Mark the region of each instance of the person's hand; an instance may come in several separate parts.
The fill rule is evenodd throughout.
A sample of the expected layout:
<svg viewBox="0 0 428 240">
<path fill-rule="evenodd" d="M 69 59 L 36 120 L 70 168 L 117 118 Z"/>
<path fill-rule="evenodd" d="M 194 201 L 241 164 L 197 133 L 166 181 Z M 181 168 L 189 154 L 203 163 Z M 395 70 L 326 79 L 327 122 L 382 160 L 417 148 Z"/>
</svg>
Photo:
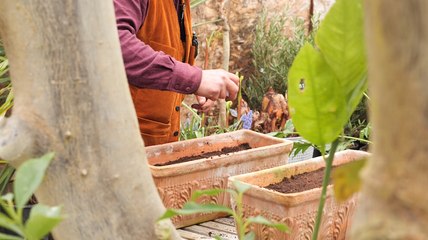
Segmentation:
<svg viewBox="0 0 428 240">
<path fill-rule="evenodd" d="M 202 112 L 207 113 L 211 108 L 214 104 L 214 101 L 211 100 L 206 98 L 207 97 L 196 96 L 196 98 L 198 102 L 198 104 L 192 104 L 192 106 L 191 107 L 198 110 L 198 112 Z"/>
<path fill-rule="evenodd" d="M 222 99 L 233 100 L 236 98 L 239 88 L 239 78 L 234 74 L 226 71 L 222 69 L 217 69 L 213 70 L 202 70 L 202 76 L 201 83 L 198 89 L 195 93 L 195 95 L 201 96 L 205 97 L 210 100 L 215 101 L 218 99 Z"/>
</svg>

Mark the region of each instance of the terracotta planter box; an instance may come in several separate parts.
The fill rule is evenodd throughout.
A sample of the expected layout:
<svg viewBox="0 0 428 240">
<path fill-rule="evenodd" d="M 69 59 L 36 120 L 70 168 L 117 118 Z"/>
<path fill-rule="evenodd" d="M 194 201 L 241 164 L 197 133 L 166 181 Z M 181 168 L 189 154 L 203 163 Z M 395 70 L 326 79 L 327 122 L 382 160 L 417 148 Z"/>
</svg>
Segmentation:
<svg viewBox="0 0 428 240">
<path fill-rule="evenodd" d="M 148 160 L 154 180 L 164 204 L 168 208 L 181 208 L 189 199 L 193 191 L 200 189 L 227 188 L 227 179 L 231 176 L 251 172 L 283 165 L 287 163 L 288 157 L 293 145 L 291 141 L 272 137 L 262 134 L 247 130 L 240 130 L 234 132 L 216 135 L 207 137 L 148 147 L 146 148 Z M 230 147 L 237 146 L 244 143 L 248 143 L 251 149 L 241 151 L 187 162 L 163 166 L 153 166 L 157 164 L 163 164 L 183 157 L 200 155 L 202 153 L 218 151 L 225 147 Z M 173 221 L 176 227 L 181 227 L 190 225 L 224 216 L 223 214 L 213 213 L 215 214 L 203 214 L 174 217 Z M 208 202 L 227 205 L 230 205 L 229 196 L 223 194 L 202 200 Z"/>
<path fill-rule="evenodd" d="M 286 234 L 274 229 L 269 228 L 259 225 L 252 225 L 251 228 L 256 234 L 256 239 L 281 239 L 285 240 L 298 239 L 311 239 L 312 233 L 314 226 L 319 200 L 321 193 L 321 188 L 317 188 L 297 193 L 283 194 L 263 187 L 267 186 L 271 184 L 281 182 L 283 178 L 320 169 L 326 165 L 321 157 L 311 159 L 302 162 L 292 163 L 287 165 L 264 170 L 252 173 L 234 176 L 229 178 L 229 186 L 232 186 L 232 181 L 236 180 L 251 185 L 251 187 L 244 195 L 243 204 L 245 217 L 252 216 L 262 215 L 267 218 L 287 224 L 291 230 L 291 234 Z M 350 220 L 356 205 L 357 194 L 350 199 L 339 204 L 334 199 L 332 186 L 330 185 L 328 189 L 323 218 L 318 239 L 345 239 L 346 233 L 350 224 Z M 348 150 L 336 153 L 333 165 L 338 165 L 369 156 L 369 154 L 362 151 Z"/>
</svg>

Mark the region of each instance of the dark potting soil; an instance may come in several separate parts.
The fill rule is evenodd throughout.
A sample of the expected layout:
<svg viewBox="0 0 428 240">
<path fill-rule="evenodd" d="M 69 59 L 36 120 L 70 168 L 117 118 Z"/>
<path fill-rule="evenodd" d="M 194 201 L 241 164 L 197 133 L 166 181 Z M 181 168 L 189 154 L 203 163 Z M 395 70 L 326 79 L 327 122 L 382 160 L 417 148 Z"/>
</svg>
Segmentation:
<svg viewBox="0 0 428 240">
<path fill-rule="evenodd" d="M 187 162 L 199 159 L 205 158 L 209 158 L 214 156 L 218 156 L 240 151 L 245 150 L 251 149 L 251 146 L 247 143 L 243 143 L 239 145 L 232 147 L 225 147 L 220 150 L 221 151 L 203 152 L 199 155 L 187 156 L 183 157 L 176 160 L 164 163 L 158 164 L 153 165 L 155 166 L 166 166 L 179 163 Z"/>
<path fill-rule="evenodd" d="M 284 178 L 281 182 L 269 185 L 264 188 L 273 190 L 278 192 L 285 193 L 294 193 L 308 190 L 321 187 L 323 179 L 324 173 L 324 167 L 315 171 L 303 173 L 302 174 L 294 175 L 289 178 Z"/>
</svg>

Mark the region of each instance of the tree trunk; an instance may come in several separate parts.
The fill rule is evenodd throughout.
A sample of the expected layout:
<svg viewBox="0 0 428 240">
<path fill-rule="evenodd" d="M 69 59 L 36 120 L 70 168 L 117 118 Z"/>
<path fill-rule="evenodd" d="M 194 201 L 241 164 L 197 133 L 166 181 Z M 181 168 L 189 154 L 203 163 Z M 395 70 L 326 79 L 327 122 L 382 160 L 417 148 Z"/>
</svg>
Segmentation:
<svg viewBox="0 0 428 240">
<path fill-rule="evenodd" d="M 314 0 L 310 0 L 309 6 L 308 17 L 308 29 L 307 34 L 310 35 L 312 33 L 313 29 L 313 24 L 314 8 Z"/>
<path fill-rule="evenodd" d="M 230 35 L 229 37 L 230 29 L 228 19 L 228 10 L 229 0 L 223 0 L 221 6 L 220 13 L 221 11 L 221 18 L 223 21 L 223 57 L 222 68 L 226 70 L 227 71 L 229 71 L 230 51 Z M 218 100 L 219 112 L 219 126 L 223 129 L 227 128 L 228 127 L 228 123 L 226 113 L 226 102 L 223 98 Z"/>
<path fill-rule="evenodd" d="M 112 2 L 97 0 L 86 1 L 68 0 L 61 1 L 47 0 L 0 0 L 0 30 L 10 62 L 10 70 L 14 88 L 15 102 L 12 116 L 0 121 L 0 158 L 9 159 L 15 167 L 24 160 L 53 150 L 56 155 L 48 170 L 43 183 L 36 195 L 39 201 L 49 205 L 62 205 L 67 218 L 52 232 L 56 240 L 71 239 L 157 239 L 155 232 L 155 220 L 163 213 L 164 209 L 151 176 L 128 87 L 121 56 Z M 178 239 L 176 231 L 171 229 L 172 239 Z M 172 229 L 172 225 L 168 222 L 165 227 Z"/>
<path fill-rule="evenodd" d="M 368 46 L 368 51 L 371 104 L 371 118 L 373 125 L 373 156 L 364 173 L 364 183 L 356 217 L 353 222 L 352 239 L 428 239 L 428 195 L 426 183 L 428 166 L 427 156 L 428 140 L 428 49 L 427 45 L 428 27 L 428 3 L 423 0 L 389 1 L 391 0 L 365 0 L 366 37 Z"/>
</svg>

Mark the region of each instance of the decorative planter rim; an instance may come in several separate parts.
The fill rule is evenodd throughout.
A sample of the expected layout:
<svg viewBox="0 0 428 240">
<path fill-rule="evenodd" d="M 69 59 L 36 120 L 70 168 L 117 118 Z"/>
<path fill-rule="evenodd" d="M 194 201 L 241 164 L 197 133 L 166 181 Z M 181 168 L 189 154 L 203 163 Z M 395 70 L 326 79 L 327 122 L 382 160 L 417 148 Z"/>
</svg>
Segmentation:
<svg viewBox="0 0 428 240">
<path fill-rule="evenodd" d="M 170 176 L 172 170 L 175 175 L 187 174 L 191 172 L 200 171 L 219 167 L 220 166 L 226 166 L 247 161 L 244 157 L 237 160 L 230 157 L 231 155 L 236 156 L 244 156 L 251 153 L 255 157 L 262 157 L 266 155 L 263 149 L 269 149 L 270 155 L 275 155 L 284 154 L 284 150 L 289 153 L 293 146 L 293 142 L 286 139 L 273 137 L 268 135 L 249 130 L 242 129 L 237 131 L 220 134 L 224 137 L 249 134 L 257 136 L 264 139 L 277 142 L 276 144 L 268 145 L 241 151 L 208 158 L 203 158 L 181 163 L 163 166 L 156 166 L 149 164 L 153 177 L 163 177 Z M 172 149 L 176 146 L 190 145 L 198 142 L 202 139 L 194 139 L 159 145 L 146 147 L 146 151 L 156 151 L 156 149 L 161 149 L 166 147 Z M 209 141 L 218 137 L 220 135 L 212 135 L 204 138 L 204 141 Z"/>
<path fill-rule="evenodd" d="M 300 162 L 290 163 L 286 165 L 258 171 L 234 176 L 228 177 L 228 182 L 238 181 L 243 184 L 252 186 L 245 194 L 252 197 L 276 202 L 284 205 L 285 206 L 290 206 L 297 205 L 316 200 L 318 200 L 321 193 L 321 187 L 308 190 L 296 193 L 282 193 L 272 190 L 264 188 L 264 186 L 260 186 L 246 182 L 245 180 L 258 177 L 264 175 L 274 172 L 280 172 L 286 169 L 294 168 L 296 171 L 303 166 L 314 164 L 315 168 L 313 170 L 319 169 L 325 166 L 325 163 L 322 156 Z M 335 158 L 348 156 L 348 158 L 362 159 L 370 156 L 370 153 L 357 150 L 346 150 L 335 153 Z M 328 186 L 327 197 L 331 196 L 333 192 L 332 189 L 332 185 Z M 341 162 L 333 161 L 333 166 L 339 165 L 347 160 L 342 160 Z"/>
</svg>

